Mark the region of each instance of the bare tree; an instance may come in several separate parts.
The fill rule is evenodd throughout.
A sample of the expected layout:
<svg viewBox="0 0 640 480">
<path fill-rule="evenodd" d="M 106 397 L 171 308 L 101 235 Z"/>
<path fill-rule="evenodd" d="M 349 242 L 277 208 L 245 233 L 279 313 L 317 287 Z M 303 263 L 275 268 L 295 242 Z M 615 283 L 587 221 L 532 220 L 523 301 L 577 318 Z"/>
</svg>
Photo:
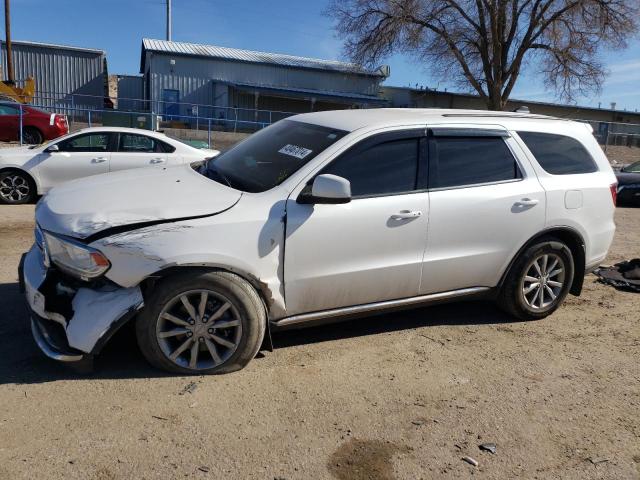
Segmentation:
<svg viewBox="0 0 640 480">
<path fill-rule="evenodd" d="M 573 101 L 575 97 L 600 90 L 606 71 L 598 55 L 600 47 L 625 48 L 628 37 L 637 33 L 640 10 L 640 0 L 332 0 L 326 14 L 336 20 L 337 35 L 344 39 L 346 54 L 354 61 L 371 66 L 395 52 L 413 55 L 435 75 L 450 83 L 468 90 L 475 90 L 492 110 L 503 110 L 524 66 L 535 66 L 544 77 L 546 85 L 556 91 L 562 100 Z"/>
</svg>

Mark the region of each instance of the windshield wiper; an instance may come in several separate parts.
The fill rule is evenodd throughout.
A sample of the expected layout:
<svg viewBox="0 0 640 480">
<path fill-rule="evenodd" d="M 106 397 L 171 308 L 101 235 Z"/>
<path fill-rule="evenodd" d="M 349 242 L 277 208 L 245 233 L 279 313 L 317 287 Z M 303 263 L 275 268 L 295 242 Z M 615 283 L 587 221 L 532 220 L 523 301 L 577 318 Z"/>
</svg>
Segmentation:
<svg viewBox="0 0 640 480">
<path fill-rule="evenodd" d="M 212 180 L 217 181 L 214 177 L 218 177 L 224 181 L 230 188 L 234 188 L 233 187 L 229 179 L 229 178 L 213 165 L 213 159 L 210 159 L 206 164 L 202 166 L 202 171 L 200 172 Z"/>
</svg>

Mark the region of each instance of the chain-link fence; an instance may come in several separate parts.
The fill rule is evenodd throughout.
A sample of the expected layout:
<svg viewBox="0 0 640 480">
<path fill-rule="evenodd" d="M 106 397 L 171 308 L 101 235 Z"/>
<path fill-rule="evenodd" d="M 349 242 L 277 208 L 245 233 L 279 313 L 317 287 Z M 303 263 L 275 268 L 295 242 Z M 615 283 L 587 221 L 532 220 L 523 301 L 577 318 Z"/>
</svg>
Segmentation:
<svg viewBox="0 0 640 480">
<path fill-rule="evenodd" d="M 302 112 L 291 112 L 178 102 L 154 101 L 136 98 L 115 98 L 78 94 L 64 94 L 53 92 L 38 92 L 29 106 L 44 109 L 49 112 L 66 115 L 72 130 L 88 126 L 120 126 L 158 130 L 163 129 L 174 129 L 178 131 L 190 131 L 189 136 L 211 142 L 211 131 L 244 132 L 254 132 L 279 120 Z M 634 124 L 583 120 L 593 127 L 595 137 L 608 155 L 619 147 L 629 147 L 631 159 L 640 159 L 640 124 Z M 21 109 L 19 127 L 18 139 L 22 138 L 23 119 Z"/>
</svg>

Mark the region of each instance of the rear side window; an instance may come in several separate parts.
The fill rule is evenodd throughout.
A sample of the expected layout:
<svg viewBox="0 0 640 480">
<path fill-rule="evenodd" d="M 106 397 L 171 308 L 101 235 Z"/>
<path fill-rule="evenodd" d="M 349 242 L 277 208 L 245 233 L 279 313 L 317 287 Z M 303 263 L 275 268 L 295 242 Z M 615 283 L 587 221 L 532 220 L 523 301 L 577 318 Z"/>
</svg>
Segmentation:
<svg viewBox="0 0 640 480">
<path fill-rule="evenodd" d="M 517 132 L 528 148 L 532 153 L 542 168 L 548 173 L 555 175 L 561 175 L 591 173 L 597 171 L 597 166 L 589 153 L 579 141 L 567 136 L 553 134 L 533 132 Z"/>
<path fill-rule="evenodd" d="M 12 106 L 4 105 L 0 105 L 0 115 L 18 115 L 19 111 L 19 109 Z"/>
<path fill-rule="evenodd" d="M 335 161 L 322 172 L 340 176 L 350 181 L 352 196 L 357 197 L 393 194 L 412 191 L 416 189 L 417 174 L 419 157 L 419 140 L 415 138 L 409 138 L 390 141 L 375 145 L 365 150 L 346 154 Z"/>
<path fill-rule="evenodd" d="M 153 138 L 142 135 L 130 134 L 120 134 L 119 150 L 120 152 L 141 153 L 170 153 L 176 150 L 172 146 Z"/>
<path fill-rule="evenodd" d="M 501 137 L 472 137 L 456 136 L 448 137 L 439 136 L 430 138 L 430 149 L 429 153 L 430 163 L 430 188 L 449 188 L 515 180 L 522 178 L 518 165 L 511 152 Z"/>
</svg>

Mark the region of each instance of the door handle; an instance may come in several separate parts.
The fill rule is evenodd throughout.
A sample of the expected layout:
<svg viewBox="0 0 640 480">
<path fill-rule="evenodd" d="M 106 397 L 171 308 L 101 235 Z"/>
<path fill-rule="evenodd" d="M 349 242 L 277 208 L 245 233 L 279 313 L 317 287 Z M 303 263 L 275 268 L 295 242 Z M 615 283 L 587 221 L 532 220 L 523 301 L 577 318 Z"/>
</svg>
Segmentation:
<svg viewBox="0 0 640 480">
<path fill-rule="evenodd" d="M 392 215 L 392 218 L 397 219 L 410 219 L 417 218 L 422 216 L 422 212 L 420 211 L 412 211 L 404 210 L 396 214 Z"/>
<path fill-rule="evenodd" d="M 107 161 L 107 158 L 103 157 L 96 157 L 91 160 L 92 163 L 103 163 Z"/>
<path fill-rule="evenodd" d="M 523 206 L 534 206 L 538 204 L 539 202 L 540 201 L 536 199 L 524 198 L 516 202 L 516 205 Z"/>
<path fill-rule="evenodd" d="M 165 161 L 165 159 L 159 158 L 155 158 L 150 160 L 150 164 L 155 164 L 164 163 Z"/>
</svg>

